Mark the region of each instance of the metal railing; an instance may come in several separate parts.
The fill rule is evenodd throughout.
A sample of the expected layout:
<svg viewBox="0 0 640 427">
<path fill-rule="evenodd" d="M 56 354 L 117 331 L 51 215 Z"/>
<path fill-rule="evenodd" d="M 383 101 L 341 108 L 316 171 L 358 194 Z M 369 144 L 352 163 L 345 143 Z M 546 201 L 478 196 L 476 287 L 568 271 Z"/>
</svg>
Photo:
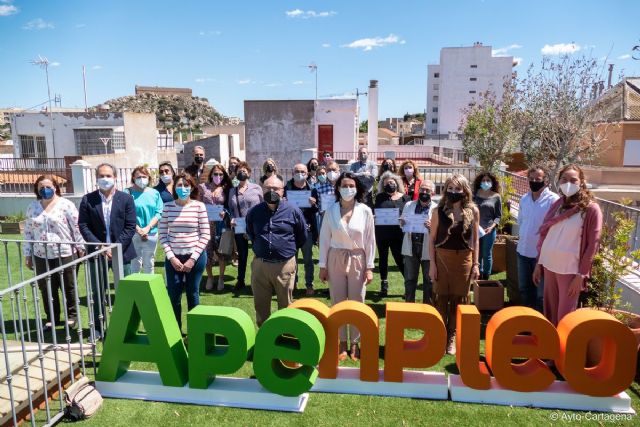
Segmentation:
<svg viewBox="0 0 640 427">
<path fill-rule="evenodd" d="M 0 193 L 33 193 L 33 185 L 38 176 L 45 174 L 51 174 L 60 178 L 59 183 L 61 187 L 61 191 L 66 192 L 67 181 L 71 175 L 71 170 L 66 164 L 64 158 L 6 158 L 0 160 Z"/>
<path fill-rule="evenodd" d="M 428 146 L 420 146 L 430 148 L 430 150 L 426 150 L 406 152 L 393 150 L 393 146 L 389 146 L 389 151 L 368 152 L 369 160 L 380 164 L 387 156 L 388 152 L 393 152 L 396 163 L 407 160 L 411 160 L 417 163 L 426 163 L 445 166 L 452 165 L 463 165 L 468 164 L 468 159 L 461 150 L 446 147 Z M 333 158 L 336 162 L 341 163 L 356 161 L 358 154 L 357 152 L 333 152 Z"/>
<path fill-rule="evenodd" d="M 52 425 L 65 415 L 63 397 L 65 388 L 76 381 L 77 375 L 96 374 L 97 346 L 107 329 L 112 307 L 112 294 L 122 275 L 122 256 L 120 244 L 92 244 L 94 251 L 82 256 L 61 257 L 61 249 L 79 246 L 76 242 L 63 241 L 54 243 L 42 241 L 8 240 L 1 239 L 0 246 L 4 252 L 5 269 L 0 269 L 0 282 L 8 285 L 0 291 L 0 330 L 2 341 L 0 358 L 5 367 L 0 374 L 0 387 L 2 398 L 10 401 L 10 411 L 0 411 L 0 425 L 17 424 L 28 419 L 32 425 L 41 424 Z M 24 245 L 45 247 L 44 258 L 30 257 L 33 270 L 27 269 L 23 253 Z M 105 254 L 110 251 L 113 270 L 113 288 L 108 279 L 108 266 Z"/>
</svg>

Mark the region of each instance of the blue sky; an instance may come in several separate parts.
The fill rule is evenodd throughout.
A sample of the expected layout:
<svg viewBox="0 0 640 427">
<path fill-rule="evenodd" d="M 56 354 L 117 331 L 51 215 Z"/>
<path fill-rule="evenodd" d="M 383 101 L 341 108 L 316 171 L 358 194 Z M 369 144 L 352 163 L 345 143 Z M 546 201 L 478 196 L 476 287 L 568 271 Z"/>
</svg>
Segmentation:
<svg viewBox="0 0 640 427">
<path fill-rule="evenodd" d="M 62 96 L 63 107 L 83 106 L 82 65 L 87 66 L 88 104 L 93 105 L 111 98 L 133 94 L 135 84 L 193 88 L 194 95 L 205 97 L 224 115 L 242 117 L 244 99 L 314 99 L 314 75 L 305 67 L 313 61 L 318 65 L 318 93 L 320 97 L 366 90 L 370 78 L 379 80 L 380 118 L 425 110 L 427 64 L 438 62 L 440 47 L 470 45 L 477 40 L 523 60 L 517 70 L 524 71 L 531 62 L 538 64 L 544 52 L 576 51 L 614 62 L 616 76 L 622 68 L 626 76 L 640 75 L 640 62 L 630 58 L 632 46 L 640 44 L 640 26 L 637 21 L 638 1 L 501 1 L 495 0 L 435 1 L 200 1 L 48 1 L 0 0 L 0 107 L 30 107 L 47 100 L 44 72 L 28 62 L 41 54 L 51 60 L 50 77 L 52 92 Z M 362 97 L 362 113 L 366 114 L 366 98 Z"/>
</svg>

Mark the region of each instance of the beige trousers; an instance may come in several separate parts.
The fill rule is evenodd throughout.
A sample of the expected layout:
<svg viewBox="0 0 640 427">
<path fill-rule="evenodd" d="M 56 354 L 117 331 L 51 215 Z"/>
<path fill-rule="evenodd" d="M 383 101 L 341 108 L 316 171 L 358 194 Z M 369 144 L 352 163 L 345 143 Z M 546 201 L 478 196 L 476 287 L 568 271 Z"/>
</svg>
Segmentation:
<svg viewBox="0 0 640 427">
<path fill-rule="evenodd" d="M 265 322 L 270 315 L 271 311 L 271 300 L 274 290 L 277 298 L 278 309 L 287 308 L 292 302 L 292 293 L 294 288 L 296 267 L 296 258 L 292 256 L 289 260 L 277 263 L 266 262 L 259 258 L 254 258 L 251 265 L 252 272 L 251 283 L 254 299 L 254 305 L 256 313 L 256 322 L 259 327 Z"/>
<path fill-rule="evenodd" d="M 365 280 L 366 263 L 364 250 L 357 250 L 353 251 L 345 249 L 339 249 L 331 248 L 328 254 L 327 267 L 331 301 L 333 305 L 345 300 L 349 300 L 358 301 L 364 303 L 366 291 Z M 350 338 L 352 343 L 357 343 L 360 339 L 360 333 L 354 326 L 349 325 L 348 329 Z M 339 331 L 340 341 L 347 341 L 347 326 L 342 326 Z"/>
</svg>

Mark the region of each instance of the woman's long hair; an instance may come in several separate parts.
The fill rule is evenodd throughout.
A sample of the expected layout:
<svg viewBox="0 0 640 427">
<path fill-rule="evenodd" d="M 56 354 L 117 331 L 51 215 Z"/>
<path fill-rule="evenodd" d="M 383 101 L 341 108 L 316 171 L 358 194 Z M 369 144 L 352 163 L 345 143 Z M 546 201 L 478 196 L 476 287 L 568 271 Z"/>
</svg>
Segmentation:
<svg viewBox="0 0 640 427">
<path fill-rule="evenodd" d="M 438 206 L 452 222 L 452 223 L 447 232 L 449 236 L 451 228 L 455 225 L 455 221 L 453 213 L 453 205 L 449 200 L 447 196 L 447 190 L 450 184 L 461 187 L 463 190 L 464 196 L 461 201 L 462 214 L 463 218 L 463 233 L 467 231 L 473 222 L 474 216 L 474 207 L 473 198 L 469 182 L 463 175 L 455 174 L 446 179 L 443 189 L 443 194 L 439 202 Z"/>
<path fill-rule="evenodd" d="M 580 179 L 580 188 L 577 193 L 570 197 L 565 196 L 565 200 L 563 206 L 565 210 L 577 205 L 582 212 L 584 212 L 589 204 L 594 201 L 594 197 L 587 187 L 587 184 L 583 170 L 577 164 L 570 164 L 563 167 L 558 174 L 558 182 L 566 171 L 571 170 L 577 171 Z"/>
</svg>

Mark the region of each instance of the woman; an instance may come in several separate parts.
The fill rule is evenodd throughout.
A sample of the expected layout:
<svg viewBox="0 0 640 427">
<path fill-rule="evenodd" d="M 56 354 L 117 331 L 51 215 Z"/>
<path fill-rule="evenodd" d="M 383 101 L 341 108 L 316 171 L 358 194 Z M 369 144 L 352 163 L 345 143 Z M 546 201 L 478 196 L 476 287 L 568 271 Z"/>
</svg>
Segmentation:
<svg viewBox="0 0 640 427">
<path fill-rule="evenodd" d="M 175 173 L 175 171 L 171 163 L 167 161 L 160 164 L 159 167 L 159 174 L 160 182 L 153 188 L 159 192 L 163 202 L 164 203 L 172 202 L 174 200 L 173 195 L 173 180 Z"/>
<path fill-rule="evenodd" d="M 319 275 L 321 282 L 329 281 L 330 297 L 333 305 L 345 300 L 365 302 L 366 285 L 372 281 L 375 255 L 375 239 L 373 213 L 363 202 L 365 190 L 352 172 L 344 172 L 336 182 L 336 202 L 326 209 L 320 234 Z M 348 333 L 351 340 L 351 358 L 357 361 L 360 357 L 359 341 L 361 333 L 350 324 Z M 339 360 L 347 359 L 347 327 L 343 325 L 340 329 Z"/>
<path fill-rule="evenodd" d="M 136 211 L 136 235 L 135 233 L 132 240 L 137 256 L 131 262 L 131 273 L 137 273 L 141 271 L 148 274 L 153 274 L 155 262 L 155 255 L 158 237 L 157 232 L 157 225 L 162 217 L 163 207 L 164 203 L 158 191 L 149 187 L 150 177 L 150 171 L 144 166 L 138 166 L 132 171 L 131 182 L 134 185 L 126 190 L 133 197 Z"/>
<path fill-rule="evenodd" d="M 375 225 L 375 231 L 376 243 L 378 248 L 379 262 L 379 270 L 381 282 L 381 286 L 380 297 L 386 297 L 388 293 L 388 257 L 390 249 L 400 273 L 404 276 L 404 266 L 402 254 L 402 250 L 403 234 L 398 222 L 396 225 Z M 405 205 L 410 199 L 404 193 L 404 188 L 401 178 L 389 171 L 381 175 L 378 185 L 378 189 L 375 201 L 374 214 L 380 209 L 399 209 L 400 216 Z"/>
<path fill-rule="evenodd" d="M 272 158 L 268 158 L 263 164 L 262 170 L 263 174 L 260 178 L 260 183 L 262 184 L 268 178 L 275 175 L 282 181 L 285 182 L 282 177 L 278 172 L 278 168 L 275 162 Z"/>
<path fill-rule="evenodd" d="M 478 260 L 478 237 L 479 215 L 477 207 L 473 204 L 471 189 L 467 180 L 463 175 L 455 174 L 446 180 L 444 187 L 445 191 L 431 220 L 430 247 L 430 253 L 434 255 L 435 261 L 431 263 L 429 275 L 433 283 L 433 296 L 435 305 L 443 319 L 447 329 L 448 337 L 447 354 L 455 354 L 455 335 L 457 307 L 460 304 L 467 304 L 471 281 L 476 280 L 479 275 Z"/>
<path fill-rule="evenodd" d="M 230 260 L 230 255 L 222 254 L 218 251 L 221 236 L 230 226 L 230 216 L 226 210 L 220 213 L 220 218 L 209 218 L 210 224 L 211 238 L 206 247 L 207 259 L 206 269 L 208 277 L 205 290 L 213 290 L 214 282 L 212 268 L 215 260 L 218 260 L 220 272 L 217 287 L 218 292 L 224 290 L 224 275 L 227 262 Z M 216 164 L 211 168 L 206 182 L 200 185 L 200 199 L 206 206 L 211 205 L 224 206 L 228 196 L 228 192 L 231 185 L 230 177 L 222 164 Z"/>
<path fill-rule="evenodd" d="M 419 189 L 422 181 L 421 181 L 417 167 L 412 160 L 405 160 L 401 165 L 399 169 L 399 174 L 401 177 L 405 188 L 405 192 L 409 197 L 409 199 L 414 201 L 418 199 Z"/>
<path fill-rule="evenodd" d="M 174 201 L 165 204 L 159 228 L 160 241 L 163 247 L 165 255 L 165 266 L 167 289 L 179 327 L 181 328 L 181 298 L 183 287 L 186 291 L 188 311 L 199 304 L 199 289 L 200 283 L 207 259 L 207 255 L 205 249 L 210 237 L 209 223 L 206 209 L 203 203 L 197 200 L 199 191 L 194 178 L 187 174 L 182 173 L 175 176 L 173 184 L 174 188 Z"/>
<path fill-rule="evenodd" d="M 324 151 L 322 155 L 322 165 L 327 166 L 334 161 L 332 153 L 328 151 Z"/>
<path fill-rule="evenodd" d="M 538 248 L 539 252 L 538 263 L 534 269 L 533 280 L 537 285 L 544 276 L 544 287 L 543 304 L 545 317 L 556 326 L 564 316 L 576 309 L 580 292 L 585 290 L 585 283 L 590 274 L 592 262 L 598 250 L 602 224 L 602 212 L 588 189 L 584 174 L 578 165 L 567 165 L 559 173 L 558 186 L 562 195 L 550 208 L 539 230 Z"/>
<path fill-rule="evenodd" d="M 24 235 L 25 240 L 33 240 L 51 243 L 44 243 L 24 244 L 23 249 L 26 267 L 30 269 L 34 268 L 37 276 L 72 261 L 75 253 L 78 257 L 84 256 L 84 241 L 78 229 L 78 211 L 72 202 L 62 197 L 57 179 L 54 175 L 45 174 L 38 177 L 34 184 L 34 191 L 37 200 L 32 202 L 27 208 Z M 73 328 L 76 324 L 77 315 L 75 277 L 76 267 L 70 267 L 63 270 L 62 275 L 56 274 L 51 275 L 50 285 L 51 295 L 47 292 L 47 280 L 43 279 L 38 281 L 47 321 L 44 329 L 50 329 L 56 325 L 60 324 L 60 317 L 61 313 L 59 291 L 63 291 L 67 323 Z M 76 245 L 60 244 L 55 242 L 76 242 Z"/>
<path fill-rule="evenodd" d="M 381 165 L 378 170 L 379 170 L 377 179 L 380 181 L 381 175 L 387 171 L 396 174 L 397 170 L 395 160 L 390 158 L 387 158 L 382 161 Z"/>
<path fill-rule="evenodd" d="M 237 167 L 236 177 L 239 181 L 238 186 L 229 191 L 228 206 L 232 216 L 231 225 L 235 228 L 239 219 L 244 219 L 249 210 L 263 201 L 263 192 L 261 187 L 254 183 L 249 182 L 249 177 L 251 173 L 251 169 L 247 162 L 240 162 Z M 246 233 L 235 233 L 235 240 L 238 253 L 238 273 L 237 282 L 235 286 L 235 291 L 239 292 L 246 286 L 245 281 L 246 268 L 248 255 L 248 238 Z"/>
<path fill-rule="evenodd" d="M 497 228 L 500 223 L 502 215 L 502 200 L 500 194 L 500 185 L 495 175 L 489 172 L 483 172 L 476 176 L 473 186 L 474 197 L 473 200 L 479 210 L 480 218 L 480 226 L 483 231 L 483 236 L 479 238 L 480 251 L 478 259 L 480 264 L 479 267 L 481 280 L 488 280 L 492 272 L 492 253 L 497 233 Z"/>
<path fill-rule="evenodd" d="M 308 176 L 307 181 L 311 187 L 315 187 L 318 181 L 317 178 L 317 172 L 319 167 L 319 163 L 318 159 L 314 157 L 309 160 L 307 164 Z"/>
</svg>

